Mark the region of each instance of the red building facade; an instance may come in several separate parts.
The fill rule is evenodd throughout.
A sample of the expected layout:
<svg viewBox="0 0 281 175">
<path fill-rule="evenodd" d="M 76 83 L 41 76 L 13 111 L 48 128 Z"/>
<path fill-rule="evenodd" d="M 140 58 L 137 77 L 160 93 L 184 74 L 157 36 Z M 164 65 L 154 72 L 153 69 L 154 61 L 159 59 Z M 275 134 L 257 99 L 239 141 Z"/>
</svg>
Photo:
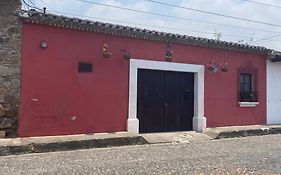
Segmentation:
<svg viewBox="0 0 281 175">
<path fill-rule="evenodd" d="M 203 72 L 201 79 L 194 72 L 194 94 L 200 92 L 199 96 L 194 95 L 194 112 L 203 112 L 206 122 L 199 128 L 237 125 L 266 124 L 266 49 L 262 48 L 199 38 L 168 34 L 100 23 L 93 23 L 85 21 L 79 21 L 50 15 L 38 14 L 31 16 L 22 16 L 23 20 L 22 60 L 21 64 L 22 76 L 19 130 L 19 136 L 36 136 L 104 132 L 130 131 L 130 123 L 128 119 L 132 111 L 131 103 L 133 90 L 132 66 L 139 61 L 147 61 L 148 67 L 161 65 L 174 66 L 170 71 L 180 71 L 181 66 L 192 67 L 199 66 Z M 248 101 L 244 104 L 240 104 L 241 73 L 252 75 L 251 82 L 251 87 L 257 99 Z M 213 60 L 218 66 L 219 70 L 214 73 L 205 66 Z M 167 61 L 165 57 L 169 43 L 171 43 L 172 61 Z M 105 56 L 103 50 L 106 43 L 111 56 Z M 222 64 L 227 63 L 229 69 L 225 72 L 220 70 Z M 131 59 L 124 59 L 124 50 L 131 54 Z M 138 133 L 140 125 L 136 123 L 132 130 Z M 196 85 L 196 80 L 204 83 Z M 203 103 L 201 106 L 196 99 Z M 202 90 L 197 85 L 202 85 Z"/>
</svg>

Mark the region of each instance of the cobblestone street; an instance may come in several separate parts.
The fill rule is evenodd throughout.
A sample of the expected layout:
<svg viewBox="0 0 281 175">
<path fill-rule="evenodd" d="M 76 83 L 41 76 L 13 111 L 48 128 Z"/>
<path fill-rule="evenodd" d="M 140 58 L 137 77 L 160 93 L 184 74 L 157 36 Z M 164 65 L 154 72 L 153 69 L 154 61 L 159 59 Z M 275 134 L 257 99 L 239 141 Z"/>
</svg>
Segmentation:
<svg viewBox="0 0 281 175">
<path fill-rule="evenodd" d="M 26 174 L 281 174 L 281 135 L 271 135 L 267 136 L 263 136 L 207 141 L 196 142 L 176 144 L 167 144 L 117 147 L 109 148 L 74 151 L 58 152 L 14 156 L 0 157 L 1 168 L 0 169 L 1 175 Z"/>
</svg>

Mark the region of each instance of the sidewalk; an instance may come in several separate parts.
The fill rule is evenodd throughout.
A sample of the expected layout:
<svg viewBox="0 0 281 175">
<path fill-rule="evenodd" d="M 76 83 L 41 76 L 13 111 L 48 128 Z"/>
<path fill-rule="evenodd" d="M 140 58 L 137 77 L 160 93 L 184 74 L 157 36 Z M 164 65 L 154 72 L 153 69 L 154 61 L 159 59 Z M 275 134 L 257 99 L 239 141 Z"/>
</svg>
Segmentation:
<svg viewBox="0 0 281 175">
<path fill-rule="evenodd" d="M 178 132 L 159 133 L 141 134 L 138 135 L 134 134 L 130 134 L 126 132 L 109 133 L 87 134 L 73 135 L 57 136 L 37 137 L 23 138 L 14 138 L 0 139 L 0 156 L 14 155 L 30 153 L 38 153 L 60 151 L 96 148 L 116 146 L 133 145 L 151 144 L 168 143 L 186 143 L 190 142 L 217 139 L 239 137 L 253 136 L 273 134 L 281 134 L 281 125 L 252 125 L 250 126 L 238 126 L 226 127 L 208 128 L 203 131 L 205 132 L 199 133 L 194 131 Z"/>
<path fill-rule="evenodd" d="M 133 145 L 148 144 L 141 136 L 137 135 L 130 134 L 125 132 L 119 132 L 117 133 L 107 133 L 87 134 L 71 135 L 53 136 L 39 137 L 17 138 L 12 138 L 0 139 L 0 156 L 14 155 L 30 153 L 40 153 L 47 152 L 62 151 L 82 149 L 98 148 L 114 146 Z"/>
<path fill-rule="evenodd" d="M 215 139 L 230 138 L 238 137 L 257 136 L 262 135 L 277 134 L 281 134 L 281 125 L 250 125 L 246 126 L 235 126 L 225 127 L 209 128 L 205 129 L 203 133 Z"/>
</svg>

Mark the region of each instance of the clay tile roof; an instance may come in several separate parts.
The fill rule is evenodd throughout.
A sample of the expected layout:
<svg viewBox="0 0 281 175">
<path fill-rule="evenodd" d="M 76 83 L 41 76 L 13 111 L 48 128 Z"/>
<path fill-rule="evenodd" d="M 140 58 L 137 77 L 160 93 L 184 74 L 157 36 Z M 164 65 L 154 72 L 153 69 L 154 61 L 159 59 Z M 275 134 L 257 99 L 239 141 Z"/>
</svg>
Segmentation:
<svg viewBox="0 0 281 175">
<path fill-rule="evenodd" d="M 33 10 L 27 11 L 23 10 L 19 13 L 19 17 L 25 22 L 28 23 L 32 23 L 52 26 L 57 27 L 61 27 L 68 28 L 76 30 L 88 31 L 106 34 L 112 35 L 116 35 L 124 37 L 135 38 L 165 42 L 175 43 L 196 46 L 215 48 L 230 50 L 264 54 L 268 54 L 272 53 L 272 49 L 268 49 L 264 47 L 259 46 L 255 46 L 217 40 L 199 37 L 190 36 L 170 33 L 156 31 L 152 30 L 142 29 L 134 27 L 125 26 L 95 21 L 85 20 L 78 18 L 74 18 L 52 14 L 44 14 L 40 12 Z"/>
</svg>

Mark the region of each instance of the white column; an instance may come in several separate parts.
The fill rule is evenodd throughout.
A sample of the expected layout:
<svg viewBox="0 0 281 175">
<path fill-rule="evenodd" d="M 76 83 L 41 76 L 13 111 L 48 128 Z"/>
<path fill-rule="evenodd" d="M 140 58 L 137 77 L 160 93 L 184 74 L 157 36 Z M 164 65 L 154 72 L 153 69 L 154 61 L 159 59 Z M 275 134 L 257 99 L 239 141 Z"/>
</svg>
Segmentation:
<svg viewBox="0 0 281 175">
<path fill-rule="evenodd" d="M 129 105 L 128 114 L 127 127 L 127 131 L 131 133 L 138 134 L 139 132 L 139 121 L 137 118 L 137 72 L 138 70 L 136 66 L 133 61 L 130 61 L 130 65 L 129 82 Z"/>
<path fill-rule="evenodd" d="M 194 109 L 193 126 L 193 130 L 200 132 L 202 132 L 206 127 L 206 117 L 204 117 L 204 69 L 201 69 L 201 70 L 194 74 Z"/>
</svg>

